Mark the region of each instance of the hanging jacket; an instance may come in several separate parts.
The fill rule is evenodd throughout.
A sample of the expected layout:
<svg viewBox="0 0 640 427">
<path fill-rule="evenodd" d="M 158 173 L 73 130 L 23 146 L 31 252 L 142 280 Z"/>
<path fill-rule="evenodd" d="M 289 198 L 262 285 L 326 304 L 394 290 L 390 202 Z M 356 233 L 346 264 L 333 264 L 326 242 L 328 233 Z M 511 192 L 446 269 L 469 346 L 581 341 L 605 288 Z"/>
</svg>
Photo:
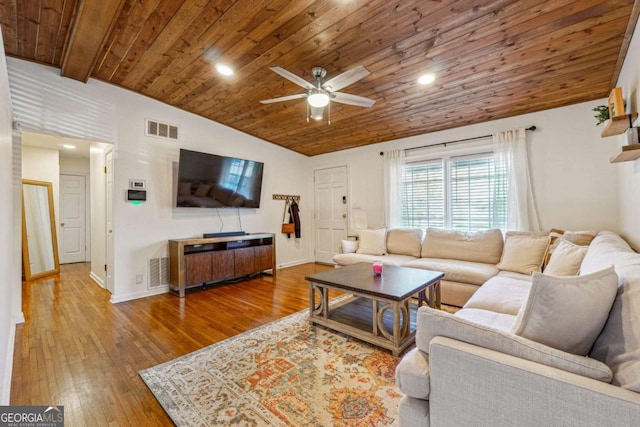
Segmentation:
<svg viewBox="0 0 640 427">
<path fill-rule="evenodd" d="M 299 213 L 299 207 L 295 199 L 292 199 L 291 203 L 289 207 L 289 212 L 290 216 L 289 219 L 289 223 L 294 223 L 295 229 L 295 238 L 301 238 L 301 227 Z M 288 237 L 290 238 L 291 236 L 289 233 Z"/>
</svg>

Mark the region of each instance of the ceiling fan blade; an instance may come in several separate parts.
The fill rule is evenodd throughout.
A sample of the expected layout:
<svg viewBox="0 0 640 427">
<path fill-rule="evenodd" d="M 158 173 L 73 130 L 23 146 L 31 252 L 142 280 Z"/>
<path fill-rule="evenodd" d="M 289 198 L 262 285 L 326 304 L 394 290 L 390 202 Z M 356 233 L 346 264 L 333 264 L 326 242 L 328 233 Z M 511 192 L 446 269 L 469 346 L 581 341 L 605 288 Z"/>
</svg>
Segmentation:
<svg viewBox="0 0 640 427">
<path fill-rule="evenodd" d="M 363 66 L 358 66 L 326 81 L 322 86 L 325 89 L 331 91 L 336 91 L 348 86 L 365 77 L 371 73 Z"/>
<path fill-rule="evenodd" d="M 313 85 L 300 77 L 278 66 L 270 67 L 270 69 L 275 72 L 281 76 L 302 87 L 306 89 L 314 89 Z"/>
<path fill-rule="evenodd" d="M 331 100 L 339 103 L 363 107 L 372 107 L 376 101 L 372 99 L 367 98 L 360 96 L 339 92 L 331 92 Z"/>
<path fill-rule="evenodd" d="M 304 98 L 308 97 L 307 96 L 306 92 L 302 94 L 297 94 L 270 99 L 258 101 L 263 104 L 268 104 L 272 103 L 285 101 L 303 98 Z"/>
</svg>

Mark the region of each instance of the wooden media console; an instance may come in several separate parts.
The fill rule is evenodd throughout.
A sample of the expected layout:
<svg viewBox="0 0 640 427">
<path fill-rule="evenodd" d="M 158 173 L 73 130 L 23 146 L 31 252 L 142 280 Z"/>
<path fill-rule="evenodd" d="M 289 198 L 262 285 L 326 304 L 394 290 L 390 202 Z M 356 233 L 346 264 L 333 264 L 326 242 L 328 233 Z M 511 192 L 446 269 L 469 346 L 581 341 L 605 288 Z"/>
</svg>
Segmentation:
<svg viewBox="0 0 640 427">
<path fill-rule="evenodd" d="M 275 234 L 269 233 L 258 233 L 236 236 L 217 237 L 207 238 L 193 238 L 169 240 L 170 284 L 171 290 L 183 297 L 187 288 L 244 277 L 270 270 L 275 277 L 276 271 Z"/>
</svg>

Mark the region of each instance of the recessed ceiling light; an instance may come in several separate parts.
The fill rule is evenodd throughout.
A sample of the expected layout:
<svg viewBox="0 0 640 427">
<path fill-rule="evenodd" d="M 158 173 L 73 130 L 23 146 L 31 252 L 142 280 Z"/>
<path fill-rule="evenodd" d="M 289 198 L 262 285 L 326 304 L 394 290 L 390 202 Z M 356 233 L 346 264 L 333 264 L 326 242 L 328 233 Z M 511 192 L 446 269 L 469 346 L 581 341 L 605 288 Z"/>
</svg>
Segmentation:
<svg viewBox="0 0 640 427">
<path fill-rule="evenodd" d="M 230 76 L 234 74 L 233 70 L 228 66 L 224 64 L 217 64 L 215 67 L 217 71 L 221 74 L 225 76 Z"/>
<path fill-rule="evenodd" d="M 68 149 L 76 149 L 76 146 L 71 144 L 63 144 L 63 148 Z"/>
<path fill-rule="evenodd" d="M 422 75 L 418 78 L 418 83 L 422 85 L 426 85 L 431 84 L 435 81 L 436 78 L 435 74 L 431 73 L 427 73 Z"/>
</svg>

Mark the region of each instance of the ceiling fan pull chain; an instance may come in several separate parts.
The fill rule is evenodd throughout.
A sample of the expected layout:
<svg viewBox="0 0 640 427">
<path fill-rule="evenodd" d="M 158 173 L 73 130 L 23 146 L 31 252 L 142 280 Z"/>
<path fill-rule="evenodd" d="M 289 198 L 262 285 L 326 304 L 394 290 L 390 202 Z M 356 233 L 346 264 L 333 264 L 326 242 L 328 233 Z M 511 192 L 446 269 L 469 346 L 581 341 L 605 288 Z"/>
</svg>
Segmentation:
<svg viewBox="0 0 640 427">
<path fill-rule="evenodd" d="M 332 124 L 331 123 L 331 102 L 329 102 L 328 107 L 328 125 Z"/>
</svg>

